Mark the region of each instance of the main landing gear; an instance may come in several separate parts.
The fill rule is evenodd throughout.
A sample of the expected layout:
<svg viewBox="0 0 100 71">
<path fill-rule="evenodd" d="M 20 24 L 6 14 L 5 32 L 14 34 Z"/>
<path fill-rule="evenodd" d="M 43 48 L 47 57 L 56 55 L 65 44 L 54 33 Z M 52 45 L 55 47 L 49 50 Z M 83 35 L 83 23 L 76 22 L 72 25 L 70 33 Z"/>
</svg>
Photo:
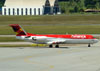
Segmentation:
<svg viewBox="0 0 100 71">
<path fill-rule="evenodd" d="M 53 44 L 52 44 L 48 46 L 50 47 L 48 48 L 53 48 Z M 57 44 L 56 43 L 55 48 L 59 48 L 59 45 Z"/>
<path fill-rule="evenodd" d="M 49 48 L 53 48 L 53 47 L 52 43 L 50 46 L 49 44 Z"/>
<path fill-rule="evenodd" d="M 59 48 L 59 47 L 58 43 L 56 46 L 55 44 L 55 48 Z"/>
</svg>

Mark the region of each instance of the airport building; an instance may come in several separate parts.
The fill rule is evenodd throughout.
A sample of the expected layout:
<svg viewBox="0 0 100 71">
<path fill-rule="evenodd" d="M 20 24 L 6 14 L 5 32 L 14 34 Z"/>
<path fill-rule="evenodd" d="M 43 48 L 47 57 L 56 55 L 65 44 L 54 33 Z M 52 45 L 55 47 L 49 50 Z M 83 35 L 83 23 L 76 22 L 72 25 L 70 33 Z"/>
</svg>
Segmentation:
<svg viewBox="0 0 100 71">
<path fill-rule="evenodd" d="M 2 8 L 2 15 L 41 15 L 56 14 L 60 14 L 60 8 L 58 2 L 58 0 L 6 0 L 4 6 Z"/>
</svg>

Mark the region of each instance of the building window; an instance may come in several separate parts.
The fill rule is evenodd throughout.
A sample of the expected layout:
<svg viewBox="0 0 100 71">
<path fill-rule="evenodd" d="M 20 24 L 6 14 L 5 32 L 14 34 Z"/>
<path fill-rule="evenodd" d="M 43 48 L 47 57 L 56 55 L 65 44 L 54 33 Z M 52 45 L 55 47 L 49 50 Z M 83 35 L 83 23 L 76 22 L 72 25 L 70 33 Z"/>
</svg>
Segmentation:
<svg viewBox="0 0 100 71">
<path fill-rule="evenodd" d="M 17 8 L 17 15 L 19 15 L 19 8 Z"/>
<path fill-rule="evenodd" d="M 15 11 L 14 7 L 13 10 L 13 16 L 15 12 Z"/>
<path fill-rule="evenodd" d="M 4 15 L 6 15 L 6 8 L 4 8 Z"/>
<path fill-rule="evenodd" d="M 53 13 L 58 14 L 56 13 L 60 12 L 60 8 L 58 2 L 58 0 L 55 0 L 53 11 Z"/>
<path fill-rule="evenodd" d="M 21 15 L 23 15 L 23 8 L 21 8 Z"/>
<path fill-rule="evenodd" d="M 27 7 L 25 11 L 26 15 L 28 15 L 28 11 Z"/>
<path fill-rule="evenodd" d="M 49 0 L 46 0 L 44 8 L 44 14 L 51 14 L 51 8 Z"/>
<path fill-rule="evenodd" d="M 32 15 L 32 8 L 30 8 L 30 15 Z"/>
<path fill-rule="evenodd" d="M 38 8 L 38 13 L 40 16 L 40 8 Z"/>
<path fill-rule="evenodd" d="M 53 9 L 53 13 L 57 14 L 58 11 L 59 13 L 59 8 L 58 7 L 54 7 Z"/>
<path fill-rule="evenodd" d="M 52 10 L 51 12 L 51 7 L 44 7 L 44 14 L 51 14 Z"/>
<path fill-rule="evenodd" d="M 8 10 L 8 14 L 10 15 L 10 7 Z"/>
<path fill-rule="evenodd" d="M 34 15 L 36 15 L 36 8 L 34 8 Z"/>
</svg>

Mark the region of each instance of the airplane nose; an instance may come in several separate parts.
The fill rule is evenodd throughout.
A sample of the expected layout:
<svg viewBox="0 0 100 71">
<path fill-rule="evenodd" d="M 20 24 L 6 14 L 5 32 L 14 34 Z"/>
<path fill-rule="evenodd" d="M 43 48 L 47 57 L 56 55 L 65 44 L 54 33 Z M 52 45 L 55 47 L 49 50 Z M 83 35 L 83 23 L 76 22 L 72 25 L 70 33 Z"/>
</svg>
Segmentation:
<svg viewBox="0 0 100 71">
<path fill-rule="evenodd" d="M 96 43 L 100 41 L 98 39 L 94 39 L 94 43 Z"/>
</svg>

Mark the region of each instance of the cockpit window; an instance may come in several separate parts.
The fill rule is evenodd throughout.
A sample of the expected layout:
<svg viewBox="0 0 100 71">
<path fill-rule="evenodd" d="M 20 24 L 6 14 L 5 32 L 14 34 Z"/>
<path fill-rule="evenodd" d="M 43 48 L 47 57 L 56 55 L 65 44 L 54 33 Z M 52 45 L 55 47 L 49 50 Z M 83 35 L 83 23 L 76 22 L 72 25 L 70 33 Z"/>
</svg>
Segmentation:
<svg viewBox="0 0 100 71">
<path fill-rule="evenodd" d="M 92 37 L 95 38 L 97 37 Z"/>
<path fill-rule="evenodd" d="M 28 37 L 24 37 L 26 38 L 30 38 L 32 36 L 26 36 Z"/>
</svg>

